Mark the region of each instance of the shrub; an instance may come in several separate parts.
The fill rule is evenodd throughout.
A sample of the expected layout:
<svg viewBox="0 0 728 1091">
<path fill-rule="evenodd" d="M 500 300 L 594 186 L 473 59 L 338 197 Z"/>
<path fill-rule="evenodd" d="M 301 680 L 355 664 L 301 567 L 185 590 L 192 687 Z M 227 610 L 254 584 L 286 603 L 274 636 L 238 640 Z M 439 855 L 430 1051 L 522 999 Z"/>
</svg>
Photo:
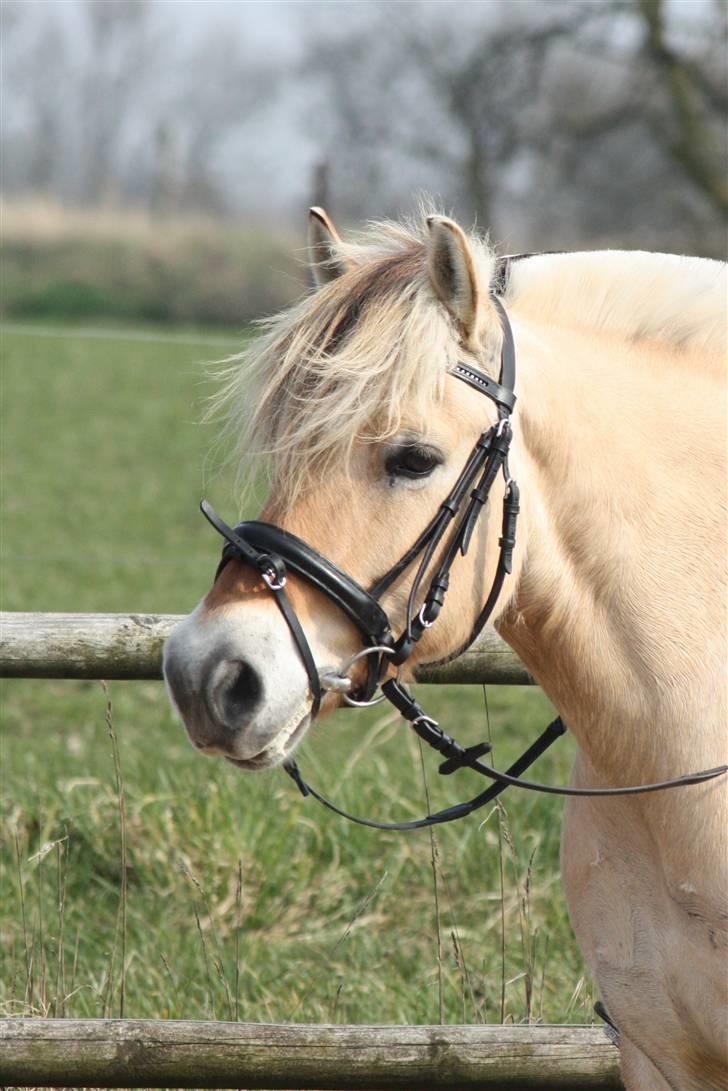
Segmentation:
<svg viewBox="0 0 728 1091">
<path fill-rule="evenodd" d="M 52 205 L 5 205 L 2 210 L 3 232 L 2 288 L 0 295 L 0 313 L 7 318 L 82 318 L 139 319 L 167 322 L 242 326 L 287 305 L 305 286 L 305 272 L 293 256 L 301 241 L 266 227 L 199 219 L 157 220 L 134 212 L 66 210 Z"/>
</svg>

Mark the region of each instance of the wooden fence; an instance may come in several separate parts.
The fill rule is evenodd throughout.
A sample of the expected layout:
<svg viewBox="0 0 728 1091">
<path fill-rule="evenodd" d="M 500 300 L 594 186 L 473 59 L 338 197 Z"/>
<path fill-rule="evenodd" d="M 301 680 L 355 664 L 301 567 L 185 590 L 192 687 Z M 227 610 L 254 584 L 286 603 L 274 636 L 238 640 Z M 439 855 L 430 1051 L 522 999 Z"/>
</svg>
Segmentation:
<svg viewBox="0 0 728 1091">
<path fill-rule="evenodd" d="M 141 1020 L 0 1019 L 0 1083 L 4 1086 L 57 1087 L 299 1089 L 375 1091 L 424 1091 L 486 1089 L 501 1091 L 587 1091 L 621 1088 L 617 1052 L 600 1028 L 581 1026 L 394 1026 L 271 1024 Z"/>
<path fill-rule="evenodd" d="M 161 677 L 161 658 L 163 643 L 181 615 L 26 613 L 0 613 L 0 677 L 49 678 L 152 679 Z M 452 662 L 436 667 L 423 669 L 416 674 L 420 682 L 449 683 L 532 684 L 532 679 L 516 655 L 492 629 L 487 629 L 472 646 Z"/>
<path fill-rule="evenodd" d="M 617 1052 L 600 1028 L 583 1026 L 355 1026 L 242 1024 L 190 1021 L 15 1018 L 0 1020 L 0 1087 L 33 1087 L 256 1088 L 380 1091 L 491 1088 L 501 1091 L 560 1091 L 621 1088 Z M 144 679 L 160 678 L 162 646 L 179 615 L 0 613 L 0 677 Z M 418 682 L 533 684 L 522 663 L 491 629 L 452 663 L 418 672 Z"/>
</svg>

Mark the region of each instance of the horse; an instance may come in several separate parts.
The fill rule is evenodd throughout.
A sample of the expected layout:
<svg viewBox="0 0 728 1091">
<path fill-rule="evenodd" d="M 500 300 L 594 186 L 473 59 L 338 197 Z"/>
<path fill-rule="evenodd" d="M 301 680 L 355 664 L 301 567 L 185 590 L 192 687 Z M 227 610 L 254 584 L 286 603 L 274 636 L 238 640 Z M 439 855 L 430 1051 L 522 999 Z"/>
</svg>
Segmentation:
<svg viewBox="0 0 728 1091">
<path fill-rule="evenodd" d="M 219 403 L 243 450 L 268 459 L 270 492 L 257 525 L 270 524 L 353 578 L 358 588 L 374 588 L 386 568 L 395 574 L 378 596 L 392 624 L 411 628 L 412 565 L 396 566 L 455 486 L 484 428 L 502 434 L 504 407 L 456 377 L 458 363 L 497 389 L 507 334 L 518 362 L 517 401 L 508 417 L 511 442 L 503 477 L 484 500 L 468 549 L 451 563 L 446 601 L 437 624 L 422 624 L 399 671 L 406 683 L 415 663 L 447 660 L 466 646 L 500 560 L 498 502 L 517 478 L 520 488 L 519 529 L 505 577 L 493 593 L 491 621 L 556 707 L 578 744 L 571 786 L 578 790 L 634 785 L 725 761 L 727 696 L 725 643 L 726 443 L 724 390 L 726 266 L 712 260 L 643 252 L 609 251 L 527 255 L 504 264 L 482 238 L 432 210 L 408 222 L 375 224 L 345 242 L 323 209 L 311 209 L 309 250 L 315 289 L 272 321 L 244 357 L 232 359 Z M 574 795 L 565 805 L 561 851 L 562 879 L 575 936 L 619 1035 L 622 1076 L 628 1091 L 726 1091 L 728 1010 L 727 800 L 724 776 L 692 786 L 645 795 Z M 167 641 L 163 666 L 169 693 L 193 744 L 203 753 L 223 756 L 245 771 L 287 762 L 315 718 L 323 718 L 342 703 L 344 686 L 319 689 L 319 680 L 337 670 L 371 696 L 371 664 L 356 616 L 322 587 L 294 570 L 264 569 L 265 542 L 246 559 L 246 543 L 231 546 L 209 593 Z M 283 581 L 300 639 L 279 600 Z M 434 554 L 422 562 L 428 574 L 438 566 Z M 394 673 L 383 653 L 378 670 Z"/>
</svg>

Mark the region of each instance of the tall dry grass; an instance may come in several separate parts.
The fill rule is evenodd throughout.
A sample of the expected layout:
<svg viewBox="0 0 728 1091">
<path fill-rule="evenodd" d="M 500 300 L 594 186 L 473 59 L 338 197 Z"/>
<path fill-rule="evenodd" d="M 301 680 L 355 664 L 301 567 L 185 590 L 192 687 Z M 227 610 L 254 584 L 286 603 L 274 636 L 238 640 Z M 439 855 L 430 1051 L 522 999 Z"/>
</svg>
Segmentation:
<svg viewBox="0 0 728 1091">
<path fill-rule="evenodd" d="M 25 201 L 0 204 L 0 228 L 3 246 L 0 315 L 18 319 L 151 321 L 241 326 L 288 305 L 306 286 L 302 260 L 303 238 L 252 223 L 230 223 L 203 217 L 163 218 L 146 212 L 114 208 L 74 209 L 53 202 Z"/>
</svg>

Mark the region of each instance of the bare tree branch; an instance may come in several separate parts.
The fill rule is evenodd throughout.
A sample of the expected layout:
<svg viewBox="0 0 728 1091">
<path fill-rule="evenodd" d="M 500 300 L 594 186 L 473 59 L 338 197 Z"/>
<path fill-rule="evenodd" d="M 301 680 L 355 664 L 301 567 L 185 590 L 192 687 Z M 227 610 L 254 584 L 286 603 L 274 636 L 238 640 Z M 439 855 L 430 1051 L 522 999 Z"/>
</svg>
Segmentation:
<svg viewBox="0 0 728 1091">
<path fill-rule="evenodd" d="M 686 64 L 666 40 L 663 0 L 638 0 L 645 30 L 645 50 L 652 61 L 670 103 L 675 135 L 667 143 L 667 148 L 673 160 L 693 183 L 700 188 L 723 217 L 728 217 L 728 184 L 725 179 L 725 121 L 720 128 L 722 136 L 722 147 L 716 147 L 719 143 L 706 123 L 703 105 L 704 94 L 703 87 L 696 81 L 692 64 Z"/>
</svg>

